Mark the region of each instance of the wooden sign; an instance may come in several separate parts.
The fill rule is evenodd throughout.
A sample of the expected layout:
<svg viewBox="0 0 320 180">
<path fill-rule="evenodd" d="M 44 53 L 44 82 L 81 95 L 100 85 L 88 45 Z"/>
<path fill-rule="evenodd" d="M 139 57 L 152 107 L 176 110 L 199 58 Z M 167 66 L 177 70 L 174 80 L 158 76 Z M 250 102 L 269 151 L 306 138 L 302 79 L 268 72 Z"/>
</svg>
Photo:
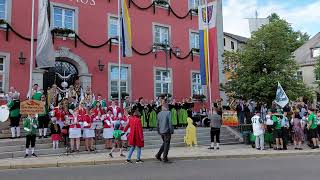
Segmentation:
<svg viewBox="0 0 320 180">
<path fill-rule="evenodd" d="M 224 111 L 222 117 L 223 125 L 228 126 L 238 126 L 239 124 L 239 122 L 237 116 L 237 112 L 235 111 Z"/>
<path fill-rule="evenodd" d="M 20 114 L 24 115 L 28 115 L 43 114 L 45 111 L 45 103 L 41 101 L 33 100 L 27 100 L 22 102 L 21 101 L 20 108 Z"/>
</svg>

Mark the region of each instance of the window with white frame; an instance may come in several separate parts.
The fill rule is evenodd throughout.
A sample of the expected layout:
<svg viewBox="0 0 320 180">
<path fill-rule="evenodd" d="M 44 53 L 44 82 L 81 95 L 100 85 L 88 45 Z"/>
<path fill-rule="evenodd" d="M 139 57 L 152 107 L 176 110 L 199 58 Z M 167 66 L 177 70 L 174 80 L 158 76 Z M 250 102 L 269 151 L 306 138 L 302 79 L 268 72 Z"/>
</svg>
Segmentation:
<svg viewBox="0 0 320 180">
<path fill-rule="evenodd" d="M 171 94 L 171 85 L 172 81 L 171 80 L 170 71 L 163 70 L 157 69 L 155 75 L 155 93 L 156 97 L 157 97 L 162 94 L 167 93 Z"/>
<path fill-rule="evenodd" d="M 5 68 L 4 63 L 4 57 L 1 57 L 0 55 L 0 92 L 3 91 L 4 91 L 4 79 L 5 81 L 4 76 L 4 66 Z"/>
<path fill-rule="evenodd" d="M 195 32 L 191 32 L 190 35 L 190 39 L 189 37 L 190 41 L 190 49 L 199 49 L 200 47 L 199 37 L 199 33 Z"/>
<path fill-rule="evenodd" d="M 65 7 L 54 6 L 53 9 L 53 24 L 54 28 L 61 28 L 75 30 L 75 10 L 73 9 L 63 8 Z"/>
<path fill-rule="evenodd" d="M 6 20 L 7 18 L 7 0 L 0 0 L 0 19 Z"/>
<path fill-rule="evenodd" d="M 296 76 L 298 80 L 303 81 L 303 72 L 301 71 L 297 71 Z"/>
<path fill-rule="evenodd" d="M 157 25 L 154 25 L 154 34 L 153 32 L 154 36 L 154 43 L 157 44 L 163 44 L 168 43 L 170 42 L 169 35 L 169 27 Z"/>
<path fill-rule="evenodd" d="M 199 3 L 200 5 L 200 0 L 188 0 L 189 5 L 189 9 L 198 9 Z"/>
<path fill-rule="evenodd" d="M 108 38 L 117 38 L 118 36 L 118 17 L 114 16 L 109 16 L 108 21 Z M 119 42 L 116 40 L 112 40 L 112 42 Z"/>
<path fill-rule="evenodd" d="M 204 93 L 202 88 L 201 79 L 200 73 L 194 72 L 192 74 L 192 95 L 203 95 Z"/>
<path fill-rule="evenodd" d="M 118 75 L 119 70 L 119 66 L 111 66 L 110 71 L 110 85 L 109 83 L 110 89 L 110 94 L 112 99 L 114 98 L 118 98 L 118 85 L 119 73 Z M 129 67 L 123 67 L 123 65 L 120 69 L 120 75 L 121 73 L 120 82 L 120 89 L 121 93 L 128 93 L 129 95 L 129 77 L 128 75 L 129 71 Z"/>
</svg>

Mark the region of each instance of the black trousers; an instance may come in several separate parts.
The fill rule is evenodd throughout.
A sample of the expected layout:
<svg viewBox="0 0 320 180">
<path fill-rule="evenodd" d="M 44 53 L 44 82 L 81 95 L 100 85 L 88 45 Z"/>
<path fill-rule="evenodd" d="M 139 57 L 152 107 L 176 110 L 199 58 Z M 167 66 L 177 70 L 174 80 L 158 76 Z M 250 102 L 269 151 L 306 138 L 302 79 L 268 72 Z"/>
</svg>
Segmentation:
<svg viewBox="0 0 320 180">
<path fill-rule="evenodd" d="M 161 156 L 163 153 L 163 158 L 164 160 L 168 160 L 168 153 L 170 148 L 171 134 L 169 133 L 165 134 L 163 134 L 161 135 L 163 142 L 163 143 L 156 156 L 158 157 L 162 157 Z"/>
<path fill-rule="evenodd" d="M 215 142 L 214 140 L 216 136 L 216 142 L 218 143 L 220 143 L 220 128 L 217 128 L 211 127 L 210 136 L 211 134 L 211 142 Z"/>
<path fill-rule="evenodd" d="M 34 148 L 35 146 L 36 139 L 36 135 L 34 134 L 32 135 L 26 135 L 26 148 L 29 148 L 30 146 L 31 143 L 31 148 Z"/>
<path fill-rule="evenodd" d="M 289 135 L 288 130 L 290 129 L 283 127 L 281 128 L 282 132 L 283 146 L 284 149 L 287 149 L 288 139 L 288 133 Z"/>
<path fill-rule="evenodd" d="M 10 127 L 19 127 L 20 121 L 20 116 L 16 117 L 10 117 Z"/>
<path fill-rule="evenodd" d="M 38 126 L 39 129 L 48 128 L 49 122 L 50 121 L 48 116 L 39 116 L 38 118 L 39 124 L 39 128 Z"/>
</svg>

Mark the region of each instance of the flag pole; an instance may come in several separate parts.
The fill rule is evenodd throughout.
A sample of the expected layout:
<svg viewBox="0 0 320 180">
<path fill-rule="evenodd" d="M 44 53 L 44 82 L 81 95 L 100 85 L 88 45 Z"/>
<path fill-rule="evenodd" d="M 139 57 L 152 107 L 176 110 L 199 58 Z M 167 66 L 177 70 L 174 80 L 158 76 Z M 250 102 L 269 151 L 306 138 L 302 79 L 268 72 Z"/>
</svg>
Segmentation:
<svg viewBox="0 0 320 180">
<path fill-rule="evenodd" d="M 212 96 L 211 79 L 211 70 L 210 55 L 210 51 L 209 34 L 209 27 L 208 10 L 208 2 L 209 1 L 205 0 L 206 7 L 205 11 L 206 9 L 206 20 L 207 32 L 206 30 L 207 34 L 207 45 L 208 51 L 207 49 L 208 55 L 207 63 L 208 65 L 208 82 L 209 80 L 208 85 L 209 95 L 210 111 L 211 111 L 213 107 L 212 100 Z"/>
<path fill-rule="evenodd" d="M 121 79 L 121 0 L 118 0 L 118 106 L 121 107 L 121 85 L 120 87 Z"/>
<path fill-rule="evenodd" d="M 29 90 L 28 93 L 29 99 L 31 99 L 32 93 L 32 79 L 33 69 L 34 53 L 34 22 L 35 6 L 35 0 L 32 0 L 32 14 L 31 35 L 31 42 L 30 55 L 30 59 L 29 76 L 29 88 L 28 86 Z"/>
</svg>

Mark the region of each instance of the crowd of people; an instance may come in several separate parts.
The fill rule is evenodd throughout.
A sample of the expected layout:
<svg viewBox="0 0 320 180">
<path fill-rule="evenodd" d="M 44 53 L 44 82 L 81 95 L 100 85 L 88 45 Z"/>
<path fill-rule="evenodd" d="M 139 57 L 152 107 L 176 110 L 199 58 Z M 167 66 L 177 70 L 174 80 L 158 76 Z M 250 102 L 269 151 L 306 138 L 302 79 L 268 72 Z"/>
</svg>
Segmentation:
<svg viewBox="0 0 320 180">
<path fill-rule="evenodd" d="M 316 149 L 319 148 L 320 129 L 320 111 L 308 106 L 302 102 L 296 103 L 290 106 L 286 105 L 285 107 L 281 108 L 274 105 L 268 110 L 265 106 L 256 108 L 251 120 L 253 132 L 253 136 L 251 137 L 251 141 L 256 143 L 252 146 L 260 150 L 264 150 L 265 148 L 264 143 L 268 144 L 269 148 L 273 148 L 276 150 L 287 150 L 289 142 L 293 144 L 295 150 L 303 150 L 302 144 L 305 143 L 312 149 Z"/>
<path fill-rule="evenodd" d="M 120 156 L 124 156 L 121 150 L 128 147 L 128 139 L 131 134 L 136 134 L 139 141 L 133 141 L 138 142 L 143 140 L 143 135 L 142 128 L 147 128 L 151 130 L 157 128 L 158 116 L 167 117 L 168 113 L 162 116 L 163 106 L 162 101 L 168 97 L 162 96 L 155 101 L 146 102 L 142 97 L 133 102 L 129 101 L 129 96 L 122 101 L 122 107 L 118 106 L 116 100 L 107 101 L 99 94 L 95 95 L 88 86 L 85 91 L 79 90 L 77 85 L 72 86 L 67 90 L 63 91 L 54 84 L 46 93 L 42 90 L 39 90 L 39 86 L 35 84 L 32 89 L 32 92 L 27 94 L 33 99 L 41 101 L 45 104 L 45 108 L 44 112 L 40 114 L 24 116 L 20 114 L 20 94 L 13 86 L 7 96 L 8 106 L 10 113 L 10 123 L 12 138 L 20 138 L 20 120 L 23 119 L 23 127 L 26 132 L 26 157 L 28 157 L 31 149 L 31 156 L 36 156 L 34 150 L 36 139 L 48 138 L 49 133 L 51 136 L 53 149 L 58 149 L 61 142 L 71 153 L 80 151 L 80 141 L 82 138 L 85 142 L 85 150 L 89 152 L 95 151 L 96 140 L 105 140 L 105 148 L 110 150 L 109 157 L 113 158 L 113 152 L 116 147 L 120 148 Z M 192 116 L 192 110 L 193 104 L 189 99 L 185 99 L 180 103 L 176 102 L 173 98 L 173 100 L 166 102 L 167 107 L 166 112 L 169 112 L 171 125 L 175 128 L 187 125 L 187 118 Z M 141 132 L 132 133 L 132 123 L 138 126 L 136 120 L 139 120 L 141 127 Z M 143 142 L 135 146 L 130 145 L 133 149 L 137 148 L 140 155 L 141 153 L 141 145 L 143 148 Z M 168 146 L 166 143 L 162 151 L 166 151 Z M 168 136 L 162 138 L 167 142 Z M 130 150 L 129 154 L 133 154 Z"/>
</svg>

